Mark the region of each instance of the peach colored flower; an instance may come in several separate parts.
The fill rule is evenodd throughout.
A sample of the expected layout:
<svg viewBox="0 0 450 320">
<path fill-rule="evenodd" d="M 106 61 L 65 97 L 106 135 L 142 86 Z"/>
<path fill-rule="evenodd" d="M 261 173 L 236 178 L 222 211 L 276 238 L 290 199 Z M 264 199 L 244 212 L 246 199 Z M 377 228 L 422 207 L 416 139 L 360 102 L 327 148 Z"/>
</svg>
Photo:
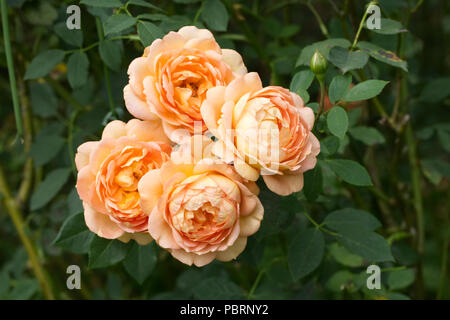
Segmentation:
<svg viewBox="0 0 450 320">
<path fill-rule="evenodd" d="M 248 236 L 254 234 L 259 228 L 263 215 L 263 208 L 256 194 L 259 190 L 254 182 L 247 182 L 235 172 L 232 166 L 223 163 L 219 163 L 208 157 L 191 164 L 185 164 L 177 163 L 172 160 L 164 163 L 160 169 L 148 172 L 140 181 L 138 187 L 144 211 L 150 213 L 148 228 L 149 233 L 161 247 L 168 249 L 175 258 L 186 264 L 200 266 L 206 265 L 215 259 L 222 261 L 229 261 L 236 258 L 245 248 Z M 182 152 L 190 152 L 190 148 L 182 148 L 172 153 L 180 160 L 184 157 L 175 154 Z M 203 136 L 203 142 L 207 140 L 212 141 Z"/>
<path fill-rule="evenodd" d="M 311 132 L 314 122 L 314 114 L 311 108 L 305 107 L 301 98 L 296 94 L 284 88 L 275 86 L 263 87 L 260 79 L 257 73 L 248 73 L 242 77 L 235 79 L 227 86 L 220 86 L 210 89 L 204 102 L 201 107 L 201 113 L 210 132 L 218 139 L 213 148 L 213 153 L 228 162 L 233 162 L 237 172 L 246 179 L 256 181 L 261 173 L 268 188 L 279 195 L 288 195 L 303 189 L 303 172 L 312 169 L 316 164 L 316 157 L 320 151 L 320 145 L 317 139 Z"/>
<path fill-rule="evenodd" d="M 100 141 L 90 141 L 79 146 L 75 158 L 78 174 L 76 188 L 83 203 L 85 220 L 89 229 L 101 237 L 109 239 L 118 239 L 127 242 L 132 238 L 142 245 L 152 240 L 147 234 L 148 216 L 141 208 L 139 195 L 137 188 L 140 178 L 148 172 L 160 168 L 163 163 L 169 159 L 171 152 L 169 142 L 162 129 L 160 121 L 143 121 L 134 119 L 126 123 L 116 120 L 109 123 L 105 128 Z"/>
<path fill-rule="evenodd" d="M 128 69 L 129 83 L 124 89 L 124 97 L 126 106 L 130 113 L 137 118 L 145 120 L 153 119 L 157 116 L 162 119 L 165 132 L 173 141 L 180 142 L 179 131 L 174 133 L 175 129 L 183 129 L 182 136 L 194 134 L 194 122 L 198 120 L 201 133 L 206 130 L 200 112 L 200 106 L 206 96 L 206 92 L 209 88 L 219 85 L 226 85 L 237 76 L 247 73 L 247 71 L 240 55 L 234 50 L 220 48 L 210 31 L 192 26 L 181 27 L 178 32 L 170 32 L 162 39 L 158 39 L 145 49 L 143 56 L 133 60 Z"/>
</svg>

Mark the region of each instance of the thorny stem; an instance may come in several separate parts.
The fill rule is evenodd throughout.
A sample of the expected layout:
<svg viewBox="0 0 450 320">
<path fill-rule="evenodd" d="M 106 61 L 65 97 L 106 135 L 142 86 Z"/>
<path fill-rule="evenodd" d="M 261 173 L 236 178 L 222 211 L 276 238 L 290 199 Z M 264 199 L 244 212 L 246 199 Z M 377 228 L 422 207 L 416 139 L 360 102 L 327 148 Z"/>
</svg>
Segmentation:
<svg viewBox="0 0 450 320">
<path fill-rule="evenodd" d="M 22 242 L 30 259 L 30 263 L 34 273 L 40 284 L 44 295 L 46 299 L 53 301 L 54 297 L 48 276 L 44 269 L 38 256 L 38 254 L 34 244 L 27 234 L 26 227 L 17 203 L 10 191 L 3 170 L 0 164 L 0 193 L 3 195 L 6 208 L 10 216 Z"/>
</svg>

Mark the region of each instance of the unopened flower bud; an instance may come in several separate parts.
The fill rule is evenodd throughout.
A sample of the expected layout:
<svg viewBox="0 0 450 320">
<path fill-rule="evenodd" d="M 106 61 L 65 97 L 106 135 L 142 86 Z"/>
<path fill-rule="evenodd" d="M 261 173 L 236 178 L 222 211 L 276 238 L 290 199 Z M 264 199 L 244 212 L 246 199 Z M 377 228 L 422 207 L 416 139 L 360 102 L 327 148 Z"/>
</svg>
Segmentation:
<svg viewBox="0 0 450 320">
<path fill-rule="evenodd" d="M 327 61 L 323 55 L 317 50 L 316 50 L 310 61 L 310 68 L 313 73 L 317 76 L 323 76 L 327 69 L 327 65 L 328 67 Z"/>
</svg>

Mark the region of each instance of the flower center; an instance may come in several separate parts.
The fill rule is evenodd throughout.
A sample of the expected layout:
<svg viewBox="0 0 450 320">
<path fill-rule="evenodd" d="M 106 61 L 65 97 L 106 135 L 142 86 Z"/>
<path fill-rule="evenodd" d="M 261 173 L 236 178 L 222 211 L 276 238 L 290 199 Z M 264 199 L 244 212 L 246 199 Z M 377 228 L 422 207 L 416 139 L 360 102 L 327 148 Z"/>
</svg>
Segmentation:
<svg viewBox="0 0 450 320">
<path fill-rule="evenodd" d="M 236 202 L 232 199 L 238 191 L 237 186 L 229 180 L 233 185 L 229 184 L 227 187 L 231 190 L 231 194 L 224 191 L 228 189 L 218 185 L 217 180 L 207 176 L 191 184 L 187 187 L 183 185 L 175 189 L 170 199 L 169 208 L 170 217 L 174 228 L 182 234 L 194 241 L 211 241 L 221 234 L 228 232 L 230 228 L 234 225 L 237 218 L 237 207 Z"/>
</svg>

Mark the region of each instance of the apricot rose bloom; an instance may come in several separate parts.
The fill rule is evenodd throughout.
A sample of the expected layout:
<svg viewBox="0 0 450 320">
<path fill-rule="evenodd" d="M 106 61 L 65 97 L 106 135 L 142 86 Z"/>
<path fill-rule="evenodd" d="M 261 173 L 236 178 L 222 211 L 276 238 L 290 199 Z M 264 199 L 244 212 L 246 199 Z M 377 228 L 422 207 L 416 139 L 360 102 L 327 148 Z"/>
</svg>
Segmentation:
<svg viewBox="0 0 450 320">
<path fill-rule="evenodd" d="M 120 240 L 127 242 L 132 238 L 142 245 L 151 241 L 151 237 L 146 233 L 148 224 L 148 215 L 141 209 L 140 198 L 137 188 L 140 178 L 148 172 L 159 168 L 170 158 L 171 148 L 169 142 L 162 129 L 160 121 L 143 121 L 134 119 L 126 123 L 116 120 L 111 122 L 105 127 L 100 141 L 90 141 L 79 146 L 75 158 L 78 174 L 76 188 L 83 202 L 85 222 L 90 230 L 103 238 Z"/>
<path fill-rule="evenodd" d="M 235 172 L 232 166 L 205 157 L 197 162 L 193 161 L 189 164 L 177 162 L 173 159 L 186 159 L 177 153 L 191 152 L 191 148 L 182 148 L 172 153 L 172 160 L 164 163 L 160 169 L 149 171 L 140 181 L 138 187 L 144 211 L 150 214 L 148 226 L 149 233 L 161 247 L 166 249 L 177 259 L 186 264 L 200 266 L 206 265 L 215 259 L 222 261 L 229 261 L 236 258 L 245 248 L 247 241 L 247 237 L 255 233 L 259 228 L 263 215 L 263 207 L 256 194 L 259 190 L 254 182 L 247 182 Z M 203 136 L 203 142 L 206 147 L 211 140 Z"/>
<path fill-rule="evenodd" d="M 161 118 L 165 132 L 174 142 L 180 142 L 179 132 L 173 132 L 177 129 L 183 129 L 182 137 L 189 136 L 194 133 L 194 122 L 198 121 L 201 129 L 200 134 L 206 130 L 199 110 L 209 88 L 220 85 L 226 85 L 236 77 L 245 74 L 247 71 L 240 55 L 234 50 L 220 48 L 210 31 L 205 29 L 199 29 L 193 26 L 187 26 L 182 28 L 177 32 L 170 32 L 161 39 L 155 40 L 149 47 L 145 48 L 143 56 L 133 60 L 128 69 L 129 83 L 124 89 L 124 97 L 126 106 L 130 113 L 137 118 L 147 120 L 157 117 Z"/>
<path fill-rule="evenodd" d="M 212 149 L 215 154 L 228 162 L 233 162 L 237 172 L 244 178 L 255 182 L 261 173 L 268 188 L 279 195 L 287 195 L 299 191 L 303 188 L 303 172 L 312 169 L 316 164 L 316 157 L 320 151 L 320 145 L 317 139 L 311 132 L 314 122 L 314 114 L 311 108 L 305 107 L 302 99 L 296 94 L 286 89 L 276 86 L 263 87 L 258 74 L 253 72 L 245 75 L 232 81 L 228 86 L 218 86 L 209 90 L 206 99 L 201 107 L 201 112 L 208 129 L 218 140 Z"/>
</svg>

